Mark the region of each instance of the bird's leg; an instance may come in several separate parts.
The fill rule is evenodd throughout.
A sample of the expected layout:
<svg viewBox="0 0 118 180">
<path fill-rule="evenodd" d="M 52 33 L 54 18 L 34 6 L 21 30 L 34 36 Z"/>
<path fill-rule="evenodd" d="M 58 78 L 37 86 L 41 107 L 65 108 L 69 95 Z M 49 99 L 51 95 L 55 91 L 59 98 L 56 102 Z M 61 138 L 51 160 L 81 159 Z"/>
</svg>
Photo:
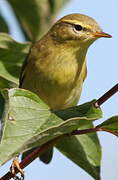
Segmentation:
<svg viewBox="0 0 118 180">
<path fill-rule="evenodd" d="M 20 167 L 20 163 L 18 157 L 19 156 L 15 157 L 10 168 L 10 171 L 13 176 L 14 180 L 23 180 L 24 178 L 24 172 Z M 21 177 L 16 176 L 16 168 L 17 170 L 21 175 Z"/>
</svg>

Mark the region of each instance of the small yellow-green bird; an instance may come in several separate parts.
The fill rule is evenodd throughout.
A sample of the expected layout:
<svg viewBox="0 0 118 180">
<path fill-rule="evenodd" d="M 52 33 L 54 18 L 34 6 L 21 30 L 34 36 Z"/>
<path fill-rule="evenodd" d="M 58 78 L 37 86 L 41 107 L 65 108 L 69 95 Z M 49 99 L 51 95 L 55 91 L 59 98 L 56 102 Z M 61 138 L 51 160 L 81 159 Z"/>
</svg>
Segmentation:
<svg viewBox="0 0 118 180">
<path fill-rule="evenodd" d="M 76 105 L 80 97 L 83 83 L 85 79 L 87 74 L 86 59 L 86 54 L 89 47 L 95 40 L 101 37 L 106 37 L 110 39 L 111 35 L 104 33 L 94 19 L 85 15 L 81 14 L 72 14 L 65 16 L 56 22 L 48 32 L 40 40 L 35 43 L 31 49 L 29 54 L 23 66 L 21 74 L 20 83 L 20 87 L 31 91 L 37 94 L 45 103 L 49 105 L 51 109 L 55 110 L 60 109 L 67 108 L 71 106 Z M 40 158 L 44 163 L 49 163 L 52 157 L 52 148 L 49 148 L 46 152 L 41 155 Z"/>
</svg>

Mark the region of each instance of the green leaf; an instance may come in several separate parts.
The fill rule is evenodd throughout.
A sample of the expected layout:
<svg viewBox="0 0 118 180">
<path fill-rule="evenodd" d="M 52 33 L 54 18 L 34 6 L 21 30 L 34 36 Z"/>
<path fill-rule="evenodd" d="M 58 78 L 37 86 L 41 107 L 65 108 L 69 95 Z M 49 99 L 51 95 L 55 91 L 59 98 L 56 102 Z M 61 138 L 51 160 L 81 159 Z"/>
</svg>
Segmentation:
<svg viewBox="0 0 118 180">
<path fill-rule="evenodd" d="M 100 170 L 101 154 L 101 150 L 100 145 L 98 140 L 97 135 L 93 134 L 90 134 L 86 135 L 82 135 L 74 137 L 75 136 L 66 137 L 59 141 L 60 142 L 56 144 L 57 149 L 61 152 L 71 160 L 78 165 L 87 172 L 93 177 L 98 180 L 99 178 L 100 180 Z M 88 128 L 90 128 L 89 125 Z"/>
<path fill-rule="evenodd" d="M 60 9 L 60 8 L 66 4 L 66 3 L 70 1 L 68 0 L 63 0 L 65 1 L 61 0 L 60 1 L 54 0 L 49 0 L 50 10 L 52 14 L 53 15 L 57 14 L 57 13 Z"/>
<path fill-rule="evenodd" d="M 2 33 L 0 33 L 0 77 L 1 77 L 9 81 L 11 81 L 17 84 L 18 84 L 18 80 L 20 73 L 22 64 L 25 58 L 28 53 L 30 47 L 30 43 L 21 43 L 17 42 L 11 38 L 8 34 Z"/>
<path fill-rule="evenodd" d="M 104 131 L 106 131 L 110 132 L 115 135 L 118 136 L 118 116 L 114 116 L 110 118 L 97 126 L 99 128 Z"/>
<path fill-rule="evenodd" d="M 2 95 L 1 94 L 0 92 L 0 125 L 1 123 L 1 119 L 3 114 L 4 108 L 4 99 Z M 0 128 L 0 133 L 1 133 L 1 126 Z M 1 134 L 0 134 L 0 135 L 1 135 Z"/>
<path fill-rule="evenodd" d="M 94 105 L 96 101 L 97 100 L 93 100 L 90 102 L 88 102 L 81 105 L 79 105 L 79 109 L 78 111 L 78 106 L 70 107 L 66 109 L 66 112 L 65 109 L 62 109 L 58 111 L 57 110 L 51 111 L 53 112 L 64 120 L 66 120 L 70 118 L 77 117 L 84 117 L 100 119 L 102 116 L 102 112 L 100 108 L 96 108 Z"/>
<path fill-rule="evenodd" d="M 18 85 L 17 84 L 7 80 L 2 77 L 0 77 L 0 91 L 5 88 L 9 88 L 9 89 L 14 87 L 18 87 Z M 1 122 L 1 118 L 4 110 L 4 99 L 2 95 L 1 96 L 1 91 L 0 94 L 0 120 Z"/>
<path fill-rule="evenodd" d="M 77 117 L 76 115 L 69 119 L 65 121 L 58 117 L 50 111 L 49 107 L 40 100 L 38 96 L 30 92 L 31 91 L 16 88 L 7 90 L 2 91 L 6 101 L 4 116 L 2 122 L 2 126 L 3 128 L 2 133 L 2 137 L 0 147 L 0 164 L 3 164 L 7 161 L 21 152 L 32 149 L 34 147 L 40 146 L 53 139 L 59 136 L 70 133 L 75 130 L 81 127 L 85 128 L 85 124 L 87 126 L 91 125 L 91 121 L 96 120 L 96 116 L 90 117 Z M 97 149 L 96 144 L 98 144 L 98 141 L 95 143 L 96 138 L 87 136 L 88 140 L 88 145 L 84 143 L 84 139 L 79 141 L 80 147 L 77 142 L 78 149 L 80 149 L 78 156 L 82 155 L 79 161 L 79 158 L 77 164 L 84 169 L 91 175 L 96 179 L 99 179 L 99 162 L 96 167 L 95 161 L 91 158 L 92 154 L 90 152 L 95 149 L 89 150 L 89 147 L 91 144 L 93 148 Z M 88 149 L 86 153 L 85 147 Z M 81 111 L 83 106 L 80 106 Z M 93 157 L 98 157 L 94 154 Z M 66 112 L 69 112 L 68 108 Z M 12 141 L 12 146 L 10 145 Z M 71 150 L 72 148 L 74 146 L 71 146 Z M 81 125 L 84 124 L 84 127 Z M 83 162 L 83 166 L 81 165 Z M 78 110 L 79 112 L 79 105 Z M 77 106 L 76 109 L 77 112 Z M 93 109 L 93 104 L 92 107 Z M 69 140 L 68 143 L 69 145 Z"/>
<path fill-rule="evenodd" d="M 1 14 L 0 15 L 0 32 L 4 32 L 9 33 L 9 29 L 7 24 Z"/>
<path fill-rule="evenodd" d="M 22 2 L 21 0 L 13 1 L 15 0 L 6 0 L 9 2 L 13 9 L 15 14 L 24 33 L 27 39 L 29 39 L 35 41 L 35 40 L 40 38 L 45 32 L 47 32 L 54 19 L 53 19 L 55 14 L 57 14 L 57 13 L 60 9 L 68 0 L 67 0 L 64 2 L 61 0 L 62 1 L 52 0 L 26 0 Z"/>
<path fill-rule="evenodd" d="M 92 134 L 87 134 L 76 136 L 66 137 L 60 140 L 59 143 L 56 144 L 57 149 L 61 152 L 71 160 L 82 168 L 86 171 L 92 176 L 96 179 L 100 179 L 100 173 L 101 153 L 101 147 L 99 142 L 98 137 L 96 133 L 90 133 Z M 97 101 L 95 100 L 93 100 L 93 101 L 77 106 L 66 109 L 66 112 L 65 110 L 55 111 L 56 114 L 63 119 L 73 118 L 74 116 L 77 117 L 82 117 L 86 116 L 87 118 L 91 118 L 100 119 L 102 116 L 102 112 L 99 108 L 95 108 L 93 104 Z M 86 121 L 81 121 L 78 129 L 82 130 L 83 129 L 88 129 L 93 127 L 91 121 L 87 124 L 86 125 Z"/>
<path fill-rule="evenodd" d="M 0 90 L 5 88 L 9 88 L 9 89 L 14 87 L 18 87 L 18 85 L 16 83 L 9 81 L 2 77 L 0 77 Z"/>
</svg>

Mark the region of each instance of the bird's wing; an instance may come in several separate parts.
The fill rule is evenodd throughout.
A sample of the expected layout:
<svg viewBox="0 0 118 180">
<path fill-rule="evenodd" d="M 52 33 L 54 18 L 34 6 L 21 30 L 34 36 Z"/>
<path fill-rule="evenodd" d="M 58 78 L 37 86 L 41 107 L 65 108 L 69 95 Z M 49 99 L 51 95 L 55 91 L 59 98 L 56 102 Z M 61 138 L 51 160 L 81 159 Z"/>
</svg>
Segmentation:
<svg viewBox="0 0 118 180">
<path fill-rule="evenodd" d="M 87 74 L 87 69 L 86 58 L 85 59 L 85 63 L 83 69 L 83 82 L 86 78 Z"/>
<path fill-rule="evenodd" d="M 21 88 L 25 77 L 25 72 L 28 62 L 28 58 L 30 54 L 31 50 L 31 47 L 30 50 L 25 59 L 21 69 L 19 81 L 19 88 Z"/>
</svg>

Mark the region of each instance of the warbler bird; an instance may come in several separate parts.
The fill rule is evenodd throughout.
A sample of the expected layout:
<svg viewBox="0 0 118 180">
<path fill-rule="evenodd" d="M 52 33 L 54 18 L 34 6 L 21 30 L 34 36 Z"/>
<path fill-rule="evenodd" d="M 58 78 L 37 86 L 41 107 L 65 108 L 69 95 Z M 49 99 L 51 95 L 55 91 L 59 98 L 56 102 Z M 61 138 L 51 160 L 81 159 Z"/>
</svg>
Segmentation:
<svg viewBox="0 0 118 180">
<path fill-rule="evenodd" d="M 81 14 L 70 14 L 65 16 L 56 22 L 47 33 L 38 41 L 33 45 L 26 60 L 24 64 L 21 72 L 20 83 L 20 87 L 31 91 L 37 94 L 45 103 L 49 105 L 50 108 L 54 110 L 67 108 L 77 104 L 79 100 L 81 94 L 82 86 L 87 74 L 86 59 L 86 54 L 89 47 L 96 39 L 103 37 L 110 38 L 111 35 L 104 33 L 100 27 L 94 19 L 88 16 Z M 49 163 L 52 157 L 52 148 L 49 148 L 46 152 L 41 155 L 40 158 L 44 163 Z"/>
</svg>

